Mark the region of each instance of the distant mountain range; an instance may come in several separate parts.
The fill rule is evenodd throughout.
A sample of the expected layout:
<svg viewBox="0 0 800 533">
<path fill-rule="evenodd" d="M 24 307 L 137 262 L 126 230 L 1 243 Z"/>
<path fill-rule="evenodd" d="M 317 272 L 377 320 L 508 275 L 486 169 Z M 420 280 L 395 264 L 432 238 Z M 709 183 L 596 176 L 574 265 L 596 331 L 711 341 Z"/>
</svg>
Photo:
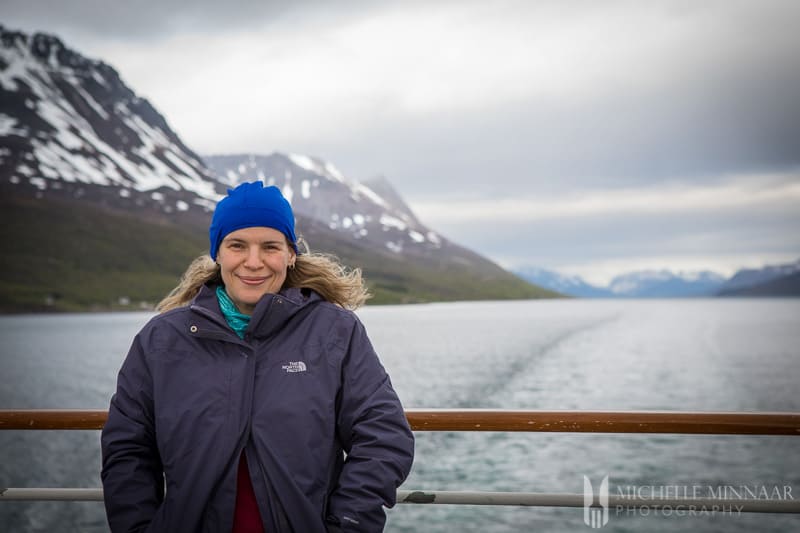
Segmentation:
<svg viewBox="0 0 800 533">
<path fill-rule="evenodd" d="M 5 215 L 0 234 L 6 246 L 0 257 L 0 311 L 67 310 L 148 307 L 172 288 L 190 259 L 208 250 L 206 234 L 213 207 L 226 189 L 244 181 L 257 179 L 280 187 L 295 209 L 299 229 L 314 250 L 337 254 L 346 264 L 362 268 L 376 302 L 414 302 L 450 300 L 552 297 L 557 295 L 523 280 L 476 253 L 451 242 L 420 222 L 387 180 L 382 177 L 362 184 L 345 176 L 330 163 L 314 157 L 285 153 L 200 156 L 185 145 L 155 108 L 126 85 L 112 66 L 74 52 L 55 36 L 10 31 L 0 26 L 0 207 Z"/>
<path fill-rule="evenodd" d="M 800 296 L 800 260 L 793 263 L 775 266 L 769 266 L 759 269 L 742 269 L 724 283 L 717 292 L 721 296 Z"/>
<path fill-rule="evenodd" d="M 537 285 L 571 296 L 586 298 L 663 298 L 729 296 L 753 296 L 764 297 L 787 296 L 800 296 L 800 260 L 790 264 L 775 266 L 768 266 L 761 269 L 742 269 L 729 279 L 719 274 L 708 271 L 689 273 L 674 273 L 667 270 L 630 272 L 616 277 L 605 287 L 599 287 L 588 283 L 578 276 L 565 276 L 553 271 L 534 267 L 517 269 L 516 273 L 521 277 Z"/>
</svg>

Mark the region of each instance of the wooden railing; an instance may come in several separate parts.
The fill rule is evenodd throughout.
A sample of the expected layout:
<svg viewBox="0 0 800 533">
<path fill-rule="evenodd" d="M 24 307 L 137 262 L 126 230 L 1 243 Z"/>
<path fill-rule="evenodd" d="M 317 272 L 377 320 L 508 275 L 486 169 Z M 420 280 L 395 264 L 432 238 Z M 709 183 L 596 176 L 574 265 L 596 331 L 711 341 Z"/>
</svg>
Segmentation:
<svg viewBox="0 0 800 533">
<path fill-rule="evenodd" d="M 563 411 L 456 409 L 406 409 L 406 415 L 412 429 L 416 431 L 491 431 L 524 432 L 639 433 L 711 434 L 746 435 L 800 435 L 800 413 L 780 412 L 693 412 L 659 411 Z M 0 410 L 0 429 L 71 430 L 100 430 L 107 419 L 107 410 L 6 410 Z"/>
</svg>

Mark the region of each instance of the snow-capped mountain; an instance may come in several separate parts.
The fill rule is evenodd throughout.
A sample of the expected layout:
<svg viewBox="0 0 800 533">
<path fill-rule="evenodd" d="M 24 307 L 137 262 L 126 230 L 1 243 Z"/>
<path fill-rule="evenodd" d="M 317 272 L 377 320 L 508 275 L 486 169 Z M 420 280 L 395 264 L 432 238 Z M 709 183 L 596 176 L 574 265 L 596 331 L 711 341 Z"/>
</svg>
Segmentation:
<svg viewBox="0 0 800 533">
<path fill-rule="evenodd" d="M 320 222 L 330 229 L 347 235 L 353 239 L 373 242 L 394 253 L 410 252 L 414 253 L 441 248 L 444 240 L 437 233 L 420 223 L 399 195 L 385 179 L 375 180 L 373 186 L 347 178 L 332 164 L 317 158 L 296 154 L 273 153 L 267 156 L 243 155 L 207 156 L 205 161 L 218 180 L 232 187 L 244 181 L 260 180 L 267 184 L 279 187 L 292 204 L 295 213 Z"/>
<path fill-rule="evenodd" d="M 524 279 L 534 284 L 557 292 L 566 295 L 584 298 L 591 298 L 614 297 L 613 293 L 607 289 L 595 286 L 588 283 L 579 276 L 573 276 L 563 275 L 557 272 L 536 267 L 528 267 L 515 270 L 515 273 Z"/>
<path fill-rule="evenodd" d="M 707 296 L 713 296 L 725 281 L 723 276 L 710 271 L 673 273 L 667 270 L 630 272 L 617 276 L 605 287 L 599 287 L 588 283 L 579 276 L 566 276 L 553 271 L 532 267 L 515 270 L 520 277 L 535 284 L 567 295 L 588 298 L 661 298 Z"/>
<path fill-rule="evenodd" d="M 445 242 L 437 233 L 421 224 L 386 180 L 374 182 L 380 194 L 367 185 L 345 177 L 332 164 L 310 156 L 294 154 L 212 156 L 203 160 L 183 143 L 152 105 L 129 89 L 111 66 L 68 49 L 57 37 L 43 34 L 28 35 L 0 28 L 0 183 L 40 196 L 77 197 L 122 208 L 139 209 L 143 206 L 167 215 L 194 210 L 207 214 L 228 187 L 256 179 L 280 187 L 299 215 L 355 240 L 370 241 L 395 254 L 440 249 Z"/>
<path fill-rule="evenodd" d="M 148 101 L 139 97 L 125 85 L 114 68 L 100 61 L 89 59 L 66 47 L 57 37 L 37 33 L 32 36 L 0 28 L 0 181 L 38 190 L 71 195 L 97 194 L 108 197 L 111 191 L 122 199 L 140 206 L 148 205 L 164 212 L 185 211 L 193 207 L 210 209 L 218 197 L 220 187 L 209 175 L 201 159 L 182 142 Z"/>
<path fill-rule="evenodd" d="M 740 270 L 720 287 L 720 292 L 728 293 L 732 293 L 742 289 L 764 284 L 780 278 L 786 277 L 800 272 L 800 259 L 792 263 L 781 265 L 774 265 L 766 266 L 760 269 L 744 269 Z"/>
<path fill-rule="evenodd" d="M 717 295 L 724 296 L 800 296 L 800 259 L 791 264 L 767 266 L 760 269 L 741 269 L 721 286 Z"/>
<path fill-rule="evenodd" d="M 609 283 L 608 288 L 615 296 L 624 297 L 636 297 L 643 298 L 709 296 L 714 294 L 725 281 L 724 276 L 710 271 L 673 273 L 667 270 L 649 270 L 627 273 L 616 277 Z"/>
</svg>

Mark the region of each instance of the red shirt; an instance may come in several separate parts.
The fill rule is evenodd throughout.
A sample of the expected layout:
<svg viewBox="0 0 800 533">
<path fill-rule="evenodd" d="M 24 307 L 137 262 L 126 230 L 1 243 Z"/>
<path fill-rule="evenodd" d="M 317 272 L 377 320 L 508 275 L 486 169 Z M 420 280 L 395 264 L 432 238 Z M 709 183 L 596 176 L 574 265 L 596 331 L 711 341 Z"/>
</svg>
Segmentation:
<svg viewBox="0 0 800 533">
<path fill-rule="evenodd" d="M 243 449 L 240 459 L 238 468 L 236 501 L 232 533 L 264 533 L 262 522 L 251 480 L 247 464 L 246 456 Z"/>
</svg>

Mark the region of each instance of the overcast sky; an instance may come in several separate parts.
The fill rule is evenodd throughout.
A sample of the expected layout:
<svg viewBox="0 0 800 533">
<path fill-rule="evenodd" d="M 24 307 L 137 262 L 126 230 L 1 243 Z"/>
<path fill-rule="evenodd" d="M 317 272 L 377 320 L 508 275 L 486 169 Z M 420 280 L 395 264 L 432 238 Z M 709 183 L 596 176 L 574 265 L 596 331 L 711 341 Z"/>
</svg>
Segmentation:
<svg viewBox="0 0 800 533">
<path fill-rule="evenodd" d="M 509 267 L 538 265 L 603 283 L 616 273 L 645 268 L 710 269 L 729 275 L 739 268 L 800 259 L 800 2 L 792 0 L 612 1 L 317 1 L 285 2 L 227 1 L 3 1 L 2 23 L 10 28 L 55 33 L 79 53 L 111 63 L 135 92 L 149 99 L 190 147 L 202 154 L 294 152 L 322 157 L 353 179 L 364 180 L 381 173 L 391 181 L 425 223 L 446 236 Z"/>
</svg>

